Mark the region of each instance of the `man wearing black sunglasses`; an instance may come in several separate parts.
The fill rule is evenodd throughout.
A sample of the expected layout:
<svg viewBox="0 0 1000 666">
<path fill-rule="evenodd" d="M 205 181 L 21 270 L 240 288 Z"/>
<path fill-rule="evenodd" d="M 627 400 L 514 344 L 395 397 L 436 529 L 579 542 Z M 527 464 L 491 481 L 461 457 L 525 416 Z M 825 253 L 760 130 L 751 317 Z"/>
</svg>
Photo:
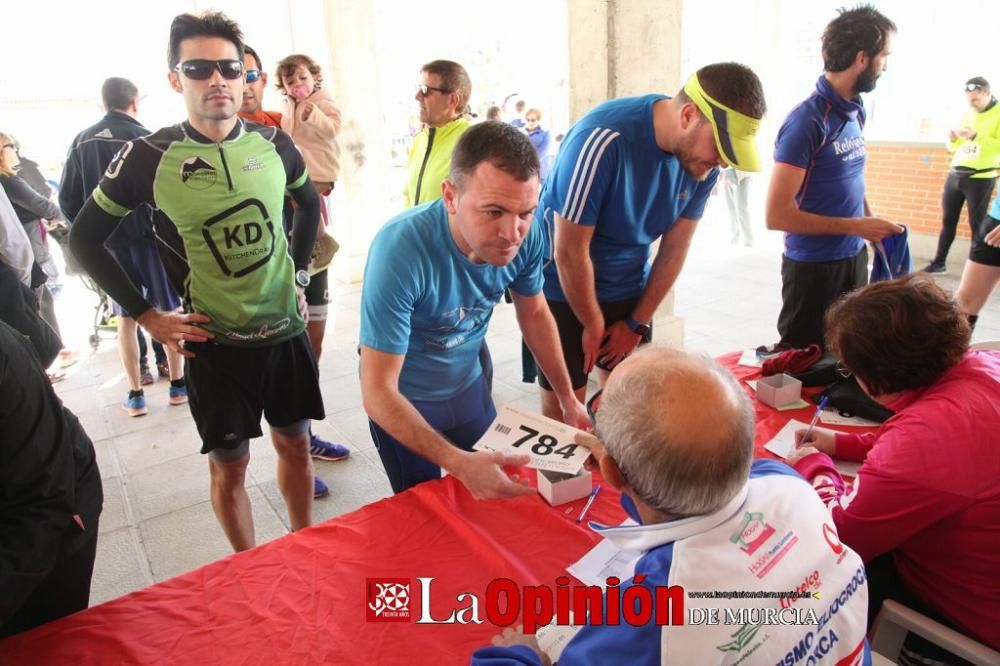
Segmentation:
<svg viewBox="0 0 1000 666">
<path fill-rule="evenodd" d="M 278 481 L 294 531 L 310 525 L 313 494 L 313 471 L 308 449 L 310 420 L 325 417 L 315 358 L 305 332 L 304 288 L 310 283 L 307 269 L 319 219 L 319 203 L 301 156 L 288 136 L 278 129 L 246 124 L 237 117 L 244 86 L 242 33 L 236 23 L 216 12 L 200 16 L 180 15 L 170 25 L 169 85 L 185 98 L 188 120 L 126 144 L 76 218 L 71 238 L 72 247 L 90 276 L 155 337 L 187 357 L 186 376 L 191 410 L 209 460 L 212 506 L 234 550 L 253 548 L 255 541 L 250 502 L 244 486 L 250 439 L 261 436 L 260 418 L 265 415 L 278 456 Z M 151 307 L 102 245 L 125 213 L 144 203 L 155 204 L 163 214 L 156 222 L 170 276 L 183 295 L 185 313 L 163 313 Z M 286 190 L 296 202 L 290 251 L 282 229 L 283 198 Z"/>
<path fill-rule="evenodd" d="M 436 60 L 423 65 L 414 99 L 419 105 L 421 121 L 426 127 L 414 138 L 409 151 L 408 164 L 408 180 L 404 195 L 404 206 L 408 208 L 436 200 L 442 196 L 441 184 L 448 176 L 452 152 L 459 139 L 472 123 L 463 115 L 471 94 L 471 82 L 465 69 L 458 63 L 446 60 Z"/>
</svg>

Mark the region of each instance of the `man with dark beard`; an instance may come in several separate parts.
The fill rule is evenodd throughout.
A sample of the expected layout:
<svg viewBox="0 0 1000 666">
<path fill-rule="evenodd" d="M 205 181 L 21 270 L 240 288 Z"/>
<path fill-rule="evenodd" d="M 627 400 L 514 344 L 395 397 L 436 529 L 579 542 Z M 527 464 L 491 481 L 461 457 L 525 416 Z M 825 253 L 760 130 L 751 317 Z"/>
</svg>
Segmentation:
<svg viewBox="0 0 1000 666">
<path fill-rule="evenodd" d="M 766 206 L 766 228 L 786 232 L 782 265 L 782 308 L 777 321 L 781 348 L 800 348 L 823 343 L 823 319 L 826 309 L 840 295 L 867 284 L 867 252 L 865 240 L 875 242 L 904 230 L 901 226 L 873 215 L 866 199 L 864 174 L 866 154 L 863 132 L 865 112 L 860 93 L 872 92 L 887 64 L 891 38 L 897 30 L 893 22 L 868 4 L 844 11 L 826 27 L 821 41 L 825 70 L 811 96 L 789 113 L 777 136 L 773 169 Z"/>
<path fill-rule="evenodd" d="M 558 325 L 564 358 L 578 399 L 584 398 L 588 376 L 595 364 L 608 371 L 634 351 L 641 341 L 650 339 L 653 315 L 681 271 L 692 235 L 718 177 L 718 167 L 732 166 L 748 172 L 761 169 L 754 138 L 766 108 L 761 82 L 749 68 L 735 63 L 719 63 L 700 68 L 673 99 L 657 93 L 608 101 L 588 112 L 568 132 L 541 193 L 534 223 L 546 231 L 548 260 L 544 269 L 545 297 Z M 540 375 L 543 414 L 560 419 L 559 403 L 548 379 Z M 656 257 L 649 263 L 651 243 L 661 240 Z"/>
</svg>

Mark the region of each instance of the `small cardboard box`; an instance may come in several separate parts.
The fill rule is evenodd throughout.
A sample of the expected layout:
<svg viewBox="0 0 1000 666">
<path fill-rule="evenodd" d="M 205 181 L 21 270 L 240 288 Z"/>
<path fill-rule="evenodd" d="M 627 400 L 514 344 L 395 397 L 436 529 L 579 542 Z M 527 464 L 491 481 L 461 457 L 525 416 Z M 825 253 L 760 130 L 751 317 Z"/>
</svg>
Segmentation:
<svg viewBox="0 0 1000 666">
<path fill-rule="evenodd" d="M 589 470 L 583 468 L 575 475 L 544 470 L 537 470 L 537 490 L 550 505 L 555 506 L 588 496 L 592 489 L 592 476 Z"/>
<path fill-rule="evenodd" d="M 757 396 L 760 401 L 775 408 L 781 407 L 795 402 L 801 398 L 802 382 L 788 375 L 784 373 L 761 378 L 757 382 Z"/>
</svg>

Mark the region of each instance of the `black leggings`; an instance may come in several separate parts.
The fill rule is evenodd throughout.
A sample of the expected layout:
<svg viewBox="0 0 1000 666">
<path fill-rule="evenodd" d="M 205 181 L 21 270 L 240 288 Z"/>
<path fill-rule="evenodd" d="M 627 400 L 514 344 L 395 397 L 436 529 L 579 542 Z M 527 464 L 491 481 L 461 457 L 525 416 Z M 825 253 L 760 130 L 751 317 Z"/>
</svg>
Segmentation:
<svg viewBox="0 0 1000 666">
<path fill-rule="evenodd" d="M 974 236 L 976 227 L 987 214 L 988 206 L 996 178 L 973 178 L 949 172 L 942 195 L 942 227 L 939 237 L 937 252 L 934 259 L 935 263 L 944 264 L 955 237 L 963 203 L 967 205 L 970 225 Z"/>
</svg>

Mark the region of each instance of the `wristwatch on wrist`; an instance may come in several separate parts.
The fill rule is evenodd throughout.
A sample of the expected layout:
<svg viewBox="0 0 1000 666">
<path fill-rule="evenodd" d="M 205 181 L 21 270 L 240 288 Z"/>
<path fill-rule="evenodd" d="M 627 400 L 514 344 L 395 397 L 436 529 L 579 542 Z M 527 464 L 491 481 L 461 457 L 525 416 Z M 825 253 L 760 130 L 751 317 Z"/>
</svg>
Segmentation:
<svg viewBox="0 0 1000 666">
<path fill-rule="evenodd" d="M 630 317 L 624 321 L 629 329 L 634 333 L 645 339 L 650 334 L 650 324 L 648 323 L 641 322 Z"/>
<path fill-rule="evenodd" d="M 308 287 L 311 282 L 311 278 L 309 274 L 306 270 L 298 270 L 295 274 L 296 285 L 304 289 Z"/>
</svg>

